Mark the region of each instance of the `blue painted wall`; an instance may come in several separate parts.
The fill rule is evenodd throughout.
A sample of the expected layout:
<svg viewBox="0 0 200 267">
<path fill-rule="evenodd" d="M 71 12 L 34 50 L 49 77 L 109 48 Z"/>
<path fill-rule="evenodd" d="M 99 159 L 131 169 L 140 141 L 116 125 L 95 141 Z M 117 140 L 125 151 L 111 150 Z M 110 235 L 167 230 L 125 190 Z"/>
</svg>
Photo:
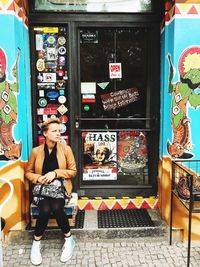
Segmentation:
<svg viewBox="0 0 200 267">
<path fill-rule="evenodd" d="M 191 47 L 200 47 L 200 18 L 184 17 L 178 16 L 180 17 L 175 17 L 168 23 L 166 23 L 165 28 L 161 34 L 161 112 L 161 118 L 160 151 L 160 159 L 163 156 L 169 155 L 167 148 L 167 143 L 168 141 L 172 142 L 173 138 L 173 131 L 171 121 L 172 110 L 171 109 L 171 104 L 172 96 L 168 92 L 169 65 L 167 55 L 170 54 L 174 68 L 175 74 L 172 82 L 175 84 L 180 81 L 179 65 L 179 60 L 181 56 L 185 50 Z M 199 128 L 199 124 L 200 110 L 198 106 L 195 110 L 188 102 L 186 105 L 187 112 L 187 116 L 190 120 L 190 132 L 192 144 L 192 148 L 190 152 L 193 156 L 190 158 L 195 159 L 200 159 L 200 147 Z M 198 94 L 200 91 L 198 88 L 193 91 Z M 200 61 L 199 63 L 199 71 L 200 69 Z"/>
<path fill-rule="evenodd" d="M 0 15 L 0 25 L 4 25 L 4 27 L 1 27 L 0 42 L 0 47 L 5 53 L 7 58 L 6 75 L 6 79 L 11 85 L 14 81 L 11 71 L 12 67 L 15 62 L 18 51 L 20 51 L 19 66 L 18 70 L 19 80 L 19 84 L 18 93 L 14 93 L 17 100 L 17 121 L 13 128 L 13 137 L 16 143 L 19 143 L 21 140 L 22 146 L 21 155 L 19 160 L 24 161 L 28 161 L 29 152 L 32 146 L 32 127 L 31 108 L 30 85 L 30 67 L 29 46 L 29 42 L 28 29 L 21 18 L 16 16 L 18 15 L 9 13 L 7 14 L 5 13 Z M 4 166 L 8 164 L 14 160 L 0 160 L 0 167 Z"/>
</svg>

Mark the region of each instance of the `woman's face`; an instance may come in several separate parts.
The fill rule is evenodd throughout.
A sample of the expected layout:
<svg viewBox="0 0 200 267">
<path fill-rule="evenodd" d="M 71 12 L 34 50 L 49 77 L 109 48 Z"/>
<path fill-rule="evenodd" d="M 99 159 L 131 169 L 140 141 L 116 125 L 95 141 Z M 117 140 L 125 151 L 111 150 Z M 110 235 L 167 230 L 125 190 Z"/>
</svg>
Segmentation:
<svg viewBox="0 0 200 267">
<path fill-rule="evenodd" d="M 106 157 L 106 151 L 104 147 L 101 147 L 97 149 L 96 153 L 96 157 L 99 162 L 101 162 L 105 161 Z"/>
<path fill-rule="evenodd" d="M 54 142 L 55 143 L 59 141 L 60 141 L 60 135 L 61 137 L 60 130 L 60 125 L 56 123 L 52 123 L 48 125 L 48 129 L 47 131 L 43 133 L 46 139 L 46 141 Z"/>
</svg>

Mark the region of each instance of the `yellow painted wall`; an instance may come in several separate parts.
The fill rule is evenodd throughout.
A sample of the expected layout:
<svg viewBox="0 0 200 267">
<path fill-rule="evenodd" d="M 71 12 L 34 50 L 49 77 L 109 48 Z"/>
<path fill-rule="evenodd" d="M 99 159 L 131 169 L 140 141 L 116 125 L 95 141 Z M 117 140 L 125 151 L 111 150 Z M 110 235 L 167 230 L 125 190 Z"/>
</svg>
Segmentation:
<svg viewBox="0 0 200 267">
<path fill-rule="evenodd" d="M 28 185 L 27 181 L 24 181 L 24 165 L 26 164 L 20 161 L 15 162 L 10 164 L 0 170 L 0 177 L 9 180 L 13 184 L 14 188 L 14 192 L 11 199 L 9 201 L 3 208 L 2 213 L 2 217 L 6 220 L 5 233 L 9 230 L 22 230 L 25 226 L 25 221 L 27 224 L 29 210 L 28 209 Z M 0 204 L 8 197 L 10 189 L 8 185 L 0 181 Z"/>
<path fill-rule="evenodd" d="M 166 221 L 169 226 L 170 222 L 170 212 L 171 190 L 171 159 L 168 157 L 163 157 L 162 161 L 160 161 L 159 166 L 159 175 L 158 179 L 159 183 L 159 190 L 160 208 L 162 219 Z M 181 202 L 175 197 L 174 196 L 173 207 L 173 227 L 178 229 L 183 230 L 183 239 L 187 241 L 188 235 L 188 212 L 187 210 Z M 192 234 L 191 236 L 193 240 L 200 240 L 200 214 L 198 213 L 194 214 L 193 212 L 192 219 Z"/>
</svg>

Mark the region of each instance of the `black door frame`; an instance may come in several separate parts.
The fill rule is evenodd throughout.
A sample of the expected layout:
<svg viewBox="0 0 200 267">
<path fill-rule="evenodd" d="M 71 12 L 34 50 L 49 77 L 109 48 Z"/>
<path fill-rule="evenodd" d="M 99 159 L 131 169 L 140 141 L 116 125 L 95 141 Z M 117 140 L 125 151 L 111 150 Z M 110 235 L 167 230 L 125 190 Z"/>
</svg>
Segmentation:
<svg viewBox="0 0 200 267">
<path fill-rule="evenodd" d="M 74 189 L 79 192 L 79 195 L 99 196 L 104 195 L 106 190 L 108 195 L 130 195 L 132 196 L 141 195 L 145 197 L 157 194 L 157 178 L 159 154 L 159 105 L 160 97 L 159 93 L 160 79 L 160 29 L 159 25 L 160 23 L 161 5 L 157 4 L 157 13 L 147 14 L 78 14 L 35 12 L 31 12 L 29 15 L 30 31 L 30 50 L 32 51 L 33 47 L 33 27 L 42 25 L 49 26 L 55 26 L 66 25 L 68 30 L 69 42 L 68 48 L 69 58 L 68 64 L 69 72 L 69 104 L 71 107 L 75 107 L 75 112 L 70 112 L 70 144 L 73 148 L 77 162 L 80 162 L 80 156 L 79 149 L 81 145 L 81 141 L 76 137 L 77 133 L 76 124 L 76 116 L 79 112 L 76 97 L 73 93 L 80 83 L 80 73 L 77 56 L 79 52 L 78 41 L 78 28 L 94 26 L 99 27 L 149 27 L 153 29 L 153 37 L 152 35 L 154 45 L 151 49 L 152 52 L 151 57 L 154 63 L 154 68 L 151 68 L 150 78 L 151 76 L 150 87 L 155 89 L 155 93 L 153 97 L 154 101 L 151 101 L 151 109 L 153 113 L 152 117 L 154 118 L 152 128 L 155 134 L 152 138 L 151 147 L 148 149 L 153 149 L 152 162 L 148 162 L 152 167 L 153 178 L 150 185 L 145 186 L 117 186 L 113 187 L 109 186 L 84 186 L 80 187 L 78 176 L 74 181 Z M 37 122 L 33 111 L 33 144 L 37 145 L 36 135 L 37 131 L 35 126 Z M 32 77 L 34 77 L 35 59 L 33 53 L 31 53 L 31 67 Z M 34 78 L 31 81 L 32 88 L 35 88 L 35 81 Z M 33 89 L 32 91 L 32 100 L 36 97 Z M 35 106 L 34 101 L 32 101 L 33 110 L 35 110 Z M 79 79 L 76 78 L 78 73 Z M 77 138 L 79 143 L 76 142 Z"/>
<path fill-rule="evenodd" d="M 127 195 L 131 195 L 135 194 L 136 195 L 140 194 L 141 195 L 146 196 L 150 194 L 156 194 L 157 190 L 157 185 L 155 180 L 157 176 L 157 159 L 156 161 L 157 156 L 155 152 L 156 144 L 156 139 L 154 135 L 151 139 L 151 145 L 153 149 L 150 148 L 152 154 L 151 159 L 155 159 L 150 164 L 150 166 L 155 166 L 151 169 L 151 173 L 150 177 L 154 177 L 149 185 L 142 185 L 138 186 L 132 185 L 134 186 L 127 185 L 121 186 L 123 185 L 84 185 L 80 186 L 80 181 L 78 187 L 82 195 L 98 195 L 100 196 L 105 195 L 105 189 L 111 195 L 118 195 L 122 194 L 123 189 L 123 194 Z M 90 22 L 84 23 L 86 22 L 79 23 L 78 21 L 75 25 L 76 33 L 76 37 L 78 34 L 78 30 L 81 28 L 90 27 L 88 28 L 94 27 L 94 28 L 98 27 L 107 28 L 120 28 L 143 27 L 147 27 L 144 23 L 143 25 L 136 23 L 121 23 L 117 22 L 110 24 L 111 23 Z M 75 88 L 78 88 L 80 85 L 80 65 L 78 62 L 80 62 L 79 55 L 80 57 L 79 47 L 76 48 L 78 57 L 77 60 L 77 65 L 76 67 L 79 79 L 76 79 L 78 83 Z M 155 131 L 158 120 L 155 115 L 153 119 L 150 123 L 152 123 L 151 128 Z M 80 135 L 77 129 L 77 134 L 79 134 L 79 138 L 76 139 L 79 140 L 79 150 L 82 146 Z M 154 24 L 149 23 L 148 28 L 154 30 Z M 79 157 L 78 162 L 82 162 L 80 150 L 77 156 Z M 79 170 L 80 176 L 82 171 L 82 163 L 79 166 Z M 150 109 L 152 110 L 159 105 L 154 104 Z M 80 106 L 76 105 L 76 108 L 78 108 L 77 115 L 80 111 Z M 149 50 L 155 51 L 152 46 Z M 78 103 L 80 104 L 82 100 L 78 99 Z M 155 42 L 154 38 L 150 46 Z M 76 122 L 80 123 L 77 118 Z M 152 73 L 151 77 L 155 76 Z M 78 39 L 76 43 L 78 46 Z M 155 111 L 152 112 L 156 115 Z M 155 95 L 153 98 L 155 99 Z M 151 83 L 151 81 L 148 82 Z M 91 192 L 94 191 L 94 193 Z"/>
</svg>

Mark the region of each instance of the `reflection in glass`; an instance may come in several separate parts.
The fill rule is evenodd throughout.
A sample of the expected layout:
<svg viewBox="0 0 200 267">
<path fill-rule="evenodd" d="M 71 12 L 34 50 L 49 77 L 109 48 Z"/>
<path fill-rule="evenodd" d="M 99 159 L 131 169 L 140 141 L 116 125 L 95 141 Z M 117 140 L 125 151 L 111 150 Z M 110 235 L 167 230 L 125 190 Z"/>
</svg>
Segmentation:
<svg viewBox="0 0 200 267">
<path fill-rule="evenodd" d="M 98 28 L 95 29 L 91 28 L 80 29 L 80 47 L 81 87 L 82 117 L 87 118 L 145 118 L 149 118 L 147 103 L 148 86 L 147 85 L 148 47 L 149 33 L 147 28 L 126 28 L 122 29 Z M 117 74 L 118 70 L 120 78 L 116 77 L 115 79 L 111 78 L 112 71 Z M 129 121 L 123 123 L 123 127 L 130 127 Z M 114 127 L 110 121 L 108 127 Z M 114 67 L 110 72 L 109 67 Z M 121 65 L 121 70 L 117 68 Z"/>
<path fill-rule="evenodd" d="M 37 10 L 41 10 L 62 11 L 68 11 L 89 12 L 133 12 L 131 13 L 138 12 L 152 12 L 152 0 L 36 0 L 35 3 L 35 9 Z"/>
</svg>

